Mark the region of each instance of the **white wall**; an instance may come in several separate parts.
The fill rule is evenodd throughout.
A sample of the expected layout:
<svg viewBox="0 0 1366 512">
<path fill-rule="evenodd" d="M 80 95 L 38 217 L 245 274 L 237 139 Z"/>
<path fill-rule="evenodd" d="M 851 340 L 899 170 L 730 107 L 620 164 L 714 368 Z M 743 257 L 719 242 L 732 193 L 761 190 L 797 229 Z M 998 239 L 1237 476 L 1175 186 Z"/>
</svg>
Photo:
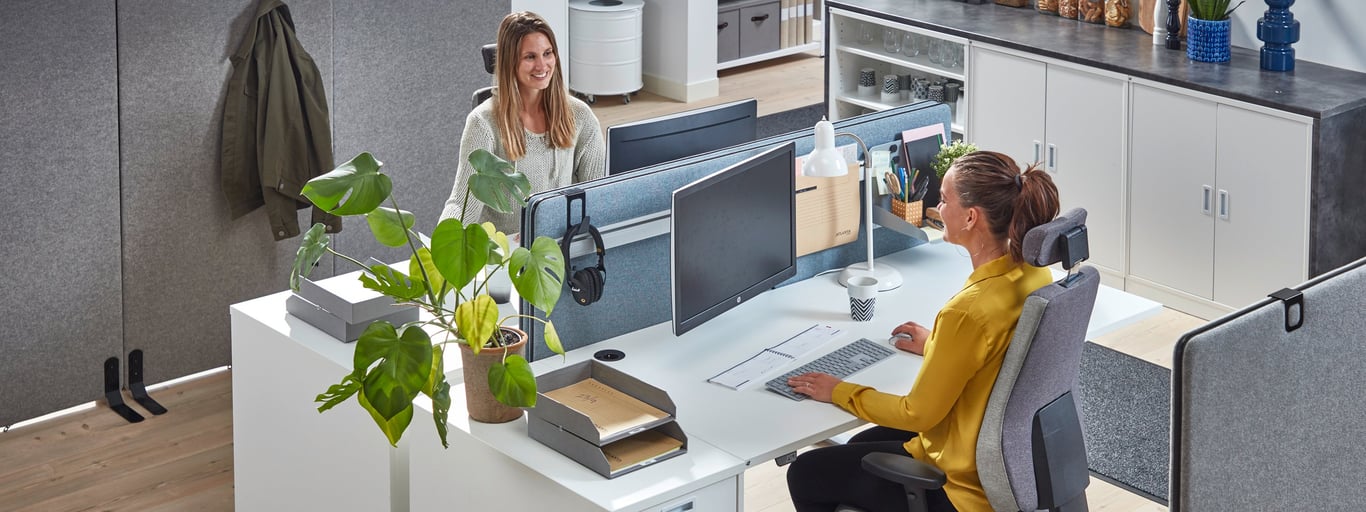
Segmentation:
<svg viewBox="0 0 1366 512">
<path fill-rule="evenodd" d="M 1366 0 L 1299 0 L 1289 9 L 1300 23 L 1300 41 L 1293 45 L 1297 61 L 1309 61 L 1366 73 Z M 1261 49 L 1262 43 L 1256 36 L 1256 22 L 1267 10 L 1266 4 L 1260 0 L 1250 0 L 1233 12 L 1232 45 L 1253 49 Z"/>
<path fill-rule="evenodd" d="M 716 76 L 716 29 L 717 17 L 715 1 L 684 0 L 645 0 L 643 18 L 643 57 L 644 89 L 675 100 L 689 102 L 719 95 L 719 82 Z"/>
</svg>

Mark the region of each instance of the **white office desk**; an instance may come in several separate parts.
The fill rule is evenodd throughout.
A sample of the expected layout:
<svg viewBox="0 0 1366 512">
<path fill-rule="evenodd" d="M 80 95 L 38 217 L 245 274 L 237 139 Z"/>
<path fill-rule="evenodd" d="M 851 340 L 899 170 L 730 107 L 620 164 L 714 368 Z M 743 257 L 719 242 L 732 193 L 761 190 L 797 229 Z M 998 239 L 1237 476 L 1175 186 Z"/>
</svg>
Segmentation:
<svg viewBox="0 0 1366 512">
<path fill-rule="evenodd" d="M 527 437 L 525 419 L 501 425 L 472 424 L 462 415 L 464 390 L 452 385 L 451 450 L 430 449 L 428 440 L 410 453 L 412 510 L 457 509 L 485 510 L 496 505 L 518 510 L 670 510 L 691 498 L 716 500 L 694 504 L 694 510 L 740 509 L 743 503 L 743 469 L 858 426 L 863 422 L 829 404 L 810 401 L 796 402 L 765 390 L 759 381 L 736 391 L 705 381 L 720 371 L 817 323 L 843 329 L 845 333 L 791 368 L 861 337 L 884 343 L 893 327 L 909 319 L 929 325 L 940 307 L 961 288 L 972 268 L 965 252 L 947 244 L 927 244 L 878 259 L 901 270 L 907 285 L 879 295 L 873 322 L 850 321 L 846 292 L 830 274 L 767 292 L 677 338 L 666 322 L 533 363 L 538 375 L 590 358 L 604 348 L 621 349 L 627 356 L 611 365 L 668 392 L 677 406 L 677 420 L 689 437 L 689 453 L 609 481 Z M 1102 286 L 1088 331 L 1089 337 L 1159 311 L 1159 304 Z M 900 353 L 848 379 L 894 393 L 909 392 L 922 358 Z M 420 407 L 413 426 L 430 431 L 430 413 Z"/>
</svg>

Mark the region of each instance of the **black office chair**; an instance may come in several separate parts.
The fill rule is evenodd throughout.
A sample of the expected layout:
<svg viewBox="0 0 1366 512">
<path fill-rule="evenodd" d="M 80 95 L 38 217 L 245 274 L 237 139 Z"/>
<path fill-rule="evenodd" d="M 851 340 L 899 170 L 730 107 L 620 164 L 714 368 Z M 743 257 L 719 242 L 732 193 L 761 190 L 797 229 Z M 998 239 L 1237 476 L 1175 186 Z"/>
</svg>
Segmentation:
<svg viewBox="0 0 1366 512">
<path fill-rule="evenodd" d="M 491 75 L 494 73 L 496 61 L 496 44 L 484 44 L 481 49 L 483 61 L 486 72 Z M 471 108 L 476 107 L 484 101 L 491 97 L 495 88 L 493 85 L 476 89 L 472 95 L 472 99 Z"/>
<path fill-rule="evenodd" d="M 1085 493 L 1089 478 L 1079 407 L 1074 398 L 1079 379 L 1079 365 L 1088 325 L 1098 291 L 1099 276 L 1095 268 L 1076 266 L 1089 256 L 1085 226 L 1086 210 L 1072 209 L 1051 222 L 1031 229 L 1022 242 L 1025 261 L 1038 267 L 1060 262 L 1069 272 L 1068 276 L 1029 295 L 992 391 L 977 442 L 977 463 L 980 480 L 994 510 L 1081 512 L 1088 510 Z M 942 487 L 946 479 L 939 469 L 904 455 L 873 453 L 862 458 L 864 470 L 904 486 L 910 511 L 926 511 L 925 490 Z"/>
</svg>

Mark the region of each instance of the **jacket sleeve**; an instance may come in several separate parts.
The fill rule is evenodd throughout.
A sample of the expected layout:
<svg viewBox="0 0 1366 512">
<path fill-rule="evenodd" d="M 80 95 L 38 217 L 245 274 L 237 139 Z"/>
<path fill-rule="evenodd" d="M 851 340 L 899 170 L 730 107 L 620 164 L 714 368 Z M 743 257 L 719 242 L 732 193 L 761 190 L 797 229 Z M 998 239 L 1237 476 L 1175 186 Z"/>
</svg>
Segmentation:
<svg viewBox="0 0 1366 512">
<path fill-rule="evenodd" d="M 924 360 L 910 393 L 903 396 L 880 392 L 872 388 L 845 382 L 836 386 L 831 401 L 862 419 L 889 427 L 916 432 L 923 432 L 933 427 L 945 418 L 969 380 L 985 363 L 990 348 L 983 343 L 983 326 L 965 311 L 946 308 L 938 313 L 926 350 Z"/>
<path fill-rule="evenodd" d="M 498 155 L 498 143 L 492 126 L 489 125 L 486 118 L 478 114 L 477 108 L 468 115 L 462 136 L 459 151 L 459 161 L 451 194 L 445 203 L 439 221 L 451 218 L 464 219 L 462 223 L 466 225 L 483 221 L 483 203 L 470 196 L 466 205 L 469 177 L 475 172 L 469 161 L 469 155 L 479 148 Z"/>
</svg>

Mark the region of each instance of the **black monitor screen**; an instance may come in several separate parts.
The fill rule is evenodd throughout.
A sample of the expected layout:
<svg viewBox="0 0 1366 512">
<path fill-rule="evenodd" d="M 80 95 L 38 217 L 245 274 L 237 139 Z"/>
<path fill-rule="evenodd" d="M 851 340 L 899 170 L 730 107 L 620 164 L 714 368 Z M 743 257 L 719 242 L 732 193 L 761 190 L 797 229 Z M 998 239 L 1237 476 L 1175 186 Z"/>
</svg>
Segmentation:
<svg viewBox="0 0 1366 512">
<path fill-rule="evenodd" d="M 673 297 L 673 331 L 678 336 L 795 275 L 795 145 L 789 142 L 682 187 L 673 193 L 671 221 L 671 274 Z"/>
<path fill-rule="evenodd" d="M 913 170 L 919 170 L 920 175 L 929 177 L 926 193 L 923 200 L 926 206 L 933 206 L 939 204 L 939 190 L 940 182 L 936 175 L 932 165 L 933 158 L 938 154 L 944 141 L 942 134 L 937 134 L 914 140 L 903 141 L 906 163 L 905 167 L 909 178 Z"/>
<path fill-rule="evenodd" d="M 755 140 L 757 131 L 757 100 L 750 99 L 697 109 L 622 125 L 611 126 L 607 130 L 607 166 L 609 174 L 617 174 Z"/>
</svg>

